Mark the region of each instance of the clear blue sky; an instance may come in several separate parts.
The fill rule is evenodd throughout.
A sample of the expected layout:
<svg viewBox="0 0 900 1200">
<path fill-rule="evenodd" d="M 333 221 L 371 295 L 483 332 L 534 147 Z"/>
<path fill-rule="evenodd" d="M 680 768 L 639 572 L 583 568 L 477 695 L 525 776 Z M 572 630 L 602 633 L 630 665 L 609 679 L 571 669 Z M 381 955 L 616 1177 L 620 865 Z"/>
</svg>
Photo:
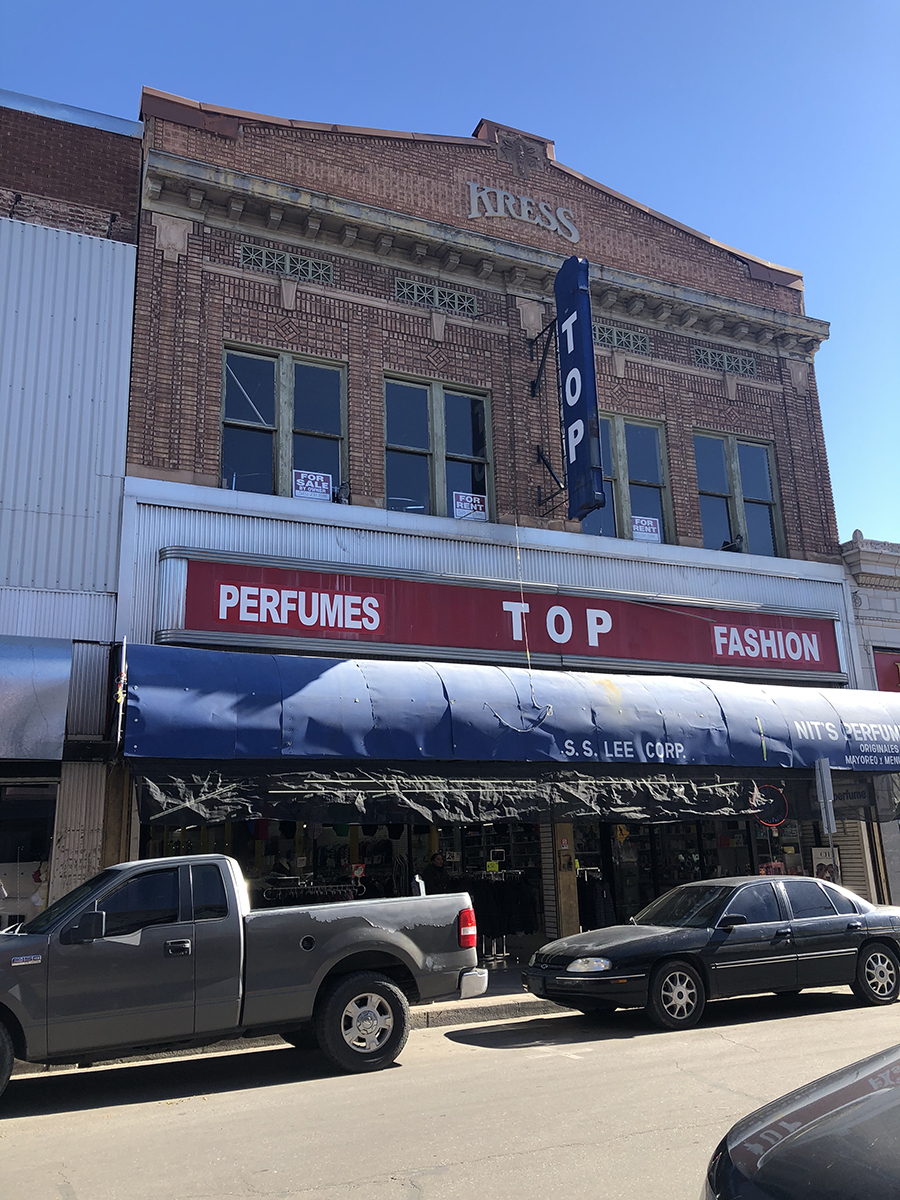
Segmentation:
<svg viewBox="0 0 900 1200">
<path fill-rule="evenodd" d="M 817 374 L 841 538 L 859 526 L 867 537 L 900 541 L 900 363 L 897 308 L 900 91 L 900 3 L 896 0 L 508 0 L 440 5 L 408 0 L 239 3 L 112 3 L 107 0 L 34 0 L 3 6 L 0 87 L 135 119 L 142 84 L 223 106 L 310 120 L 468 136 L 482 115 L 554 139 L 558 160 L 725 243 L 805 272 L 807 314 L 831 321 L 831 338 L 816 356 Z"/>
</svg>

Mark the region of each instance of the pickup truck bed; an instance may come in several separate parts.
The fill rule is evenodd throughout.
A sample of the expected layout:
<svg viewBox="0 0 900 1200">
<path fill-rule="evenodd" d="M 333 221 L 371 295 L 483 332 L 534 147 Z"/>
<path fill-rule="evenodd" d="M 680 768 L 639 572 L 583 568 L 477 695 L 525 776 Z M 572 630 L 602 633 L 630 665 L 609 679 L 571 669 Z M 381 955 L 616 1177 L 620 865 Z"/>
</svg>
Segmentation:
<svg viewBox="0 0 900 1200">
<path fill-rule="evenodd" d="M 131 862 L 106 869 L 27 924 L 0 933 L 0 1093 L 7 1084 L 14 1057 L 34 1062 L 88 1062 L 104 1057 L 276 1032 L 296 1043 L 312 1029 L 323 1052 L 342 1070 L 368 1071 L 386 1066 L 400 1054 L 409 1032 L 409 1004 L 482 993 L 487 985 L 487 972 L 477 969 L 474 914 L 467 894 L 365 900 L 250 911 L 246 885 L 234 860 L 218 854 Z"/>
</svg>

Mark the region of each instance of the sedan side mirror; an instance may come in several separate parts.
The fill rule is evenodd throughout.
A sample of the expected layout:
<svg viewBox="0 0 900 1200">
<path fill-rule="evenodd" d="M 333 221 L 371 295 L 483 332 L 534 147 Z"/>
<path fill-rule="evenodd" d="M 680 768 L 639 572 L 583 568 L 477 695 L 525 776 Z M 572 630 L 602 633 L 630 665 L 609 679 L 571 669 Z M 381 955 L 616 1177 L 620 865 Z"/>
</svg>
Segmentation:
<svg viewBox="0 0 900 1200">
<path fill-rule="evenodd" d="M 723 917 L 718 924 L 718 928 L 729 929 L 738 926 L 748 924 L 747 917 L 743 914 L 734 913 L 736 914 L 729 914 Z"/>
<path fill-rule="evenodd" d="M 68 931 L 70 944 L 86 944 L 105 937 L 106 912 L 100 911 L 89 911 L 83 913 L 76 924 Z"/>
</svg>

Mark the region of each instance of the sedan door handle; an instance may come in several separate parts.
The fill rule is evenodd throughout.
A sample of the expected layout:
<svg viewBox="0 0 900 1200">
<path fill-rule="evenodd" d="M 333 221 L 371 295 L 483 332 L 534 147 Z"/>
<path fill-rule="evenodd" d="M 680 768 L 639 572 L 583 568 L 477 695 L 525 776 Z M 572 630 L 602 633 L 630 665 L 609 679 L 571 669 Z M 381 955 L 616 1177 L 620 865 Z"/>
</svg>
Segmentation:
<svg viewBox="0 0 900 1200">
<path fill-rule="evenodd" d="M 852 921 L 847 924 L 847 931 L 854 931 L 863 929 L 865 927 L 861 921 Z"/>
<path fill-rule="evenodd" d="M 164 949 L 165 955 L 174 957 L 183 956 L 189 956 L 191 953 L 191 944 L 190 940 L 173 940 L 165 942 Z"/>
<path fill-rule="evenodd" d="M 790 927 L 786 928 L 779 929 L 775 931 L 775 937 L 785 937 L 790 938 L 792 935 L 792 929 Z"/>
</svg>

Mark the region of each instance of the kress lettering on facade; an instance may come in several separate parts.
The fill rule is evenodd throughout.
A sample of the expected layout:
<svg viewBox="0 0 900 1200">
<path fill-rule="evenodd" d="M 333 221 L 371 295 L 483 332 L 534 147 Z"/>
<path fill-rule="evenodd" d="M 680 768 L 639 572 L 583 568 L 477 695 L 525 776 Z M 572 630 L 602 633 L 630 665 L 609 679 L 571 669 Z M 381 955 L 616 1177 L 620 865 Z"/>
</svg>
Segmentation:
<svg viewBox="0 0 900 1200">
<path fill-rule="evenodd" d="M 468 182 L 470 197 L 470 219 L 485 217 L 508 217 L 555 232 L 573 244 L 580 242 L 580 234 L 574 223 L 574 214 L 563 206 L 553 207 L 551 203 L 511 193 L 498 188 L 487 187 L 474 182 Z"/>
</svg>

